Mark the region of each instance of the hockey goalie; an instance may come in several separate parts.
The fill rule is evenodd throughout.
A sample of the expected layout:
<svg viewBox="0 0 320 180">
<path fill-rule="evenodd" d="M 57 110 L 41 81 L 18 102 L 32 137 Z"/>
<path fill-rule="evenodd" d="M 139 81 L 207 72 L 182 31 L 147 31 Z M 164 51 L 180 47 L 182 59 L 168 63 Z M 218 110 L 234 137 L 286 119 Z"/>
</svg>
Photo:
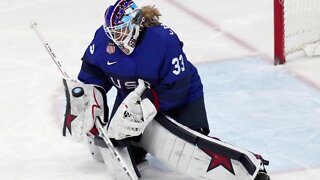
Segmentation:
<svg viewBox="0 0 320 180">
<path fill-rule="evenodd" d="M 74 80 L 68 80 L 64 79 L 63 81 L 65 88 L 67 102 L 63 132 L 64 135 L 71 135 L 72 138 L 78 141 L 83 139 L 87 139 L 89 148 L 94 159 L 104 162 L 107 168 L 114 178 L 122 180 L 139 179 L 141 176 L 137 167 L 138 164 L 147 160 L 143 159 L 146 152 L 150 154 L 169 167 L 196 179 L 219 180 L 229 179 L 236 180 L 266 180 L 270 179 L 266 172 L 264 166 L 269 163 L 261 157 L 251 152 L 231 145 L 214 138 L 205 135 L 180 124 L 168 116 L 162 113 L 157 113 L 156 109 L 150 100 L 142 97 L 147 85 L 141 79 L 135 90 L 130 93 L 119 106 L 112 119 L 108 120 L 108 112 L 107 101 L 104 89 L 96 85 L 86 84 L 81 83 Z"/>
<path fill-rule="evenodd" d="M 64 79 L 67 101 L 67 109 L 65 117 L 64 135 L 70 134 L 75 140 L 80 140 L 84 137 L 88 138 L 89 146 L 95 159 L 103 161 L 115 179 L 137 179 L 141 177 L 137 164 L 144 162 L 147 153 L 152 155 L 164 164 L 180 172 L 191 176 L 197 179 L 227 180 L 251 180 L 255 179 L 264 180 L 269 180 L 263 165 L 269 164 L 258 155 L 207 136 L 210 132 L 205 108 L 202 82 L 196 68 L 188 59 L 183 50 L 183 44 L 175 32 L 159 21 L 160 11 L 154 6 L 145 6 L 140 8 L 131 0 L 119 0 L 106 9 L 103 25 L 96 30 L 94 37 L 82 57 L 82 65 L 78 77 L 78 81 Z M 106 94 L 112 87 L 116 88 L 117 93 L 113 108 L 109 116 Z"/>
</svg>

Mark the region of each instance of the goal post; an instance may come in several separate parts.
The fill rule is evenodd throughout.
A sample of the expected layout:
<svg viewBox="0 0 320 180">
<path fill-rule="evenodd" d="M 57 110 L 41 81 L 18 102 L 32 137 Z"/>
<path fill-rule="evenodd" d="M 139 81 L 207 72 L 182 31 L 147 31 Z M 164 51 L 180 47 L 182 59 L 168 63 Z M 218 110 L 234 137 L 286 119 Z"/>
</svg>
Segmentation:
<svg viewBox="0 0 320 180">
<path fill-rule="evenodd" d="M 274 59 L 275 65 L 278 64 L 282 64 L 285 62 L 284 43 L 284 10 L 283 1 L 285 0 L 274 0 L 274 55 L 275 55 Z"/>
<path fill-rule="evenodd" d="M 286 62 L 287 56 L 294 53 L 302 50 L 309 56 L 320 55 L 320 0 L 274 0 L 274 60 L 275 64 L 282 64 Z"/>
</svg>

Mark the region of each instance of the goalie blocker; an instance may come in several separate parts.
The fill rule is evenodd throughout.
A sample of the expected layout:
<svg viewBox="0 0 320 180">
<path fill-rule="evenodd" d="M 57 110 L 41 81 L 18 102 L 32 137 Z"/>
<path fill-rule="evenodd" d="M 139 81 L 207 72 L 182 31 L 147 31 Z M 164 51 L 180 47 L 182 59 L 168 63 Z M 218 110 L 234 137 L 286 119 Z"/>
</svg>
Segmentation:
<svg viewBox="0 0 320 180">
<path fill-rule="evenodd" d="M 67 103 L 63 133 L 64 135 L 69 134 L 79 136 L 72 133 L 72 125 L 76 122 L 77 126 L 76 130 L 83 130 L 81 134 L 86 134 L 90 150 L 94 158 L 98 160 L 104 161 L 109 172 L 113 174 L 115 179 L 137 179 L 141 177 L 137 167 L 132 157 L 131 144 L 137 144 L 164 164 L 180 172 L 188 175 L 197 179 L 218 180 L 224 179 L 241 180 L 268 180 L 270 179 L 265 170 L 264 165 L 268 165 L 268 161 L 264 160 L 259 156 L 247 150 L 234 146 L 213 138 L 203 135 L 184 126 L 164 114 L 159 114 L 148 124 L 140 138 L 136 141 L 130 141 L 124 144 L 115 140 L 109 141 L 105 124 L 107 122 L 108 112 L 104 90 L 100 87 L 94 85 L 90 85 L 68 80 L 64 80 Z M 76 121 L 78 117 L 87 119 L 79 119 L 82 123 Z M 93 124 L 84 121 L 93 121 Z M 85 96 L 84 101 L 79 100 Z"/>
</svg>

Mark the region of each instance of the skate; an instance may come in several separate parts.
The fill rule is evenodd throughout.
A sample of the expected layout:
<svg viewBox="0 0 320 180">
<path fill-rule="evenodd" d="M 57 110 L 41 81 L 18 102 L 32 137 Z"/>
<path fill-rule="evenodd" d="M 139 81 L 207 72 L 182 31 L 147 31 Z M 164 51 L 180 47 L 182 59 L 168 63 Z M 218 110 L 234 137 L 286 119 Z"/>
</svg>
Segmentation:
<svg viewBox="0 0 320 180">
<path fill-rule="evenodd" d="M 270 180 L 270 178 L 266 171 L 264 170 L 259 170 L 258 174 L 257 175 L 254 180 Z"/>
<path fill-rule="evenodd" d="M 270 180 L 270 178 L 268 174 L 267 173 L 266 168 L 265 170 L 265 165 L 269 165 L 269 161 L 268 161 L 264 159 L 263 159 L 261 155 L 257 155 L 256 153 L 256 157 L 261 160 L 261 165 L 260 170 L 259 170 L 257 175 L 254 180 Z"/>
</svg>

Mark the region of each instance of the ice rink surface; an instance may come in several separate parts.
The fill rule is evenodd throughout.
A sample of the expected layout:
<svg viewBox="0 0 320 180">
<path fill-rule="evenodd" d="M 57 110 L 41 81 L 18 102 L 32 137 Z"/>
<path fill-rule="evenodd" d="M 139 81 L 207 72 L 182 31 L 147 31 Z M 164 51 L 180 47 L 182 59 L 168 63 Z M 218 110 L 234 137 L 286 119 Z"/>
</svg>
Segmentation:
<svg viewBox="0 0 320 180">
<path fill-rule="evenodd" d="M 291 58 L 286 65 L 273 66 L 273 9 L 271 0 L 228 0 L 224 1 L 212 0 L 203 0 L 199 2 L 192 0 L 136 0 L 139 5 L 155 4 L 162 13 L 161 21 L 172 28 L 185 44 L 185 51 L 190 61 L 197 66 L 205 88 L 205 98 L 212 134 L 223 140 L 261 154 L 270 161 L 270 166 L 266 169 L 270 172 L 272 180 L 281 180 L 285 179 L 298 180 L 320 179 L 320 58 L 305 58 L 303 54 L 298 54 Z M 33 20 L 38 22 L 40 28 L 69 75 L 75 78 L 79 69 L 83 52 L 93 37 L 94 31 L 102 24 L 104 11 L 108 5 L 114 1 L 90 0 L 0 0 L 0 89 L 1 93 L 0 100 L 0 179 L 13 180 L 42 180 L 97 179 L 101 180 L 112 179 L 103 165 L 92 160 L 86 146 L 82 143 L 77 143 L 61 136 L 61 130 L 65 99 L 60 74 L 36 35 L 29 27 L 29 22 Z M 141 170 L 144 179 L 189 179 L 164 167 L 151 157 L 149 157 L 150 166 Z"/>
</svg>

